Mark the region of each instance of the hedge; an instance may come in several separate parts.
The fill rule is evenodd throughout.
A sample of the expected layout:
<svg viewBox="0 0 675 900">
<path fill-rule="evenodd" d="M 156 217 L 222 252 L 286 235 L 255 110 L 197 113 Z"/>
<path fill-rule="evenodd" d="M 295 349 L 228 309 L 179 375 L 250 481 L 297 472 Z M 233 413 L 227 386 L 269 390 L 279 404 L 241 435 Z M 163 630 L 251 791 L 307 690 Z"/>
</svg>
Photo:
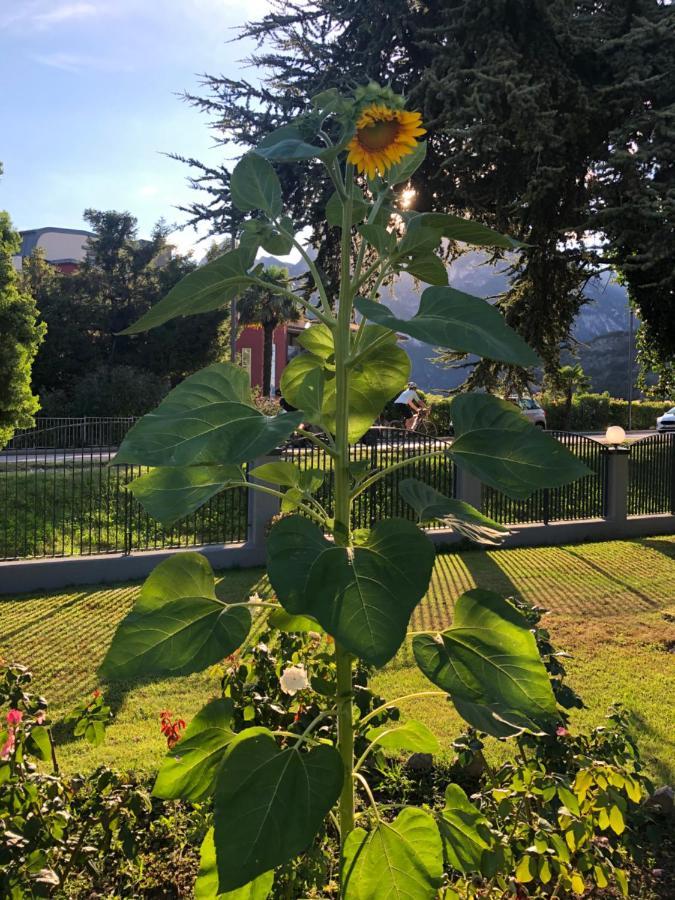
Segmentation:
<svg viewBox="0 0 675 900">
<path fill-rule="evenodd" d="M 628 400 L 611 398 L 608 394 L 577 394 L 573 399 L 569 430 L 574 431 L 603 431 L 610 425 L 619 425 L 628 429 Z M 666 401 L 648 401 L 642 400 L 632 402 L 632 430 L 656 429 L 656 418 L 672 407 L 674 403 Z M 545 410 L 549 429 L 560 430 L 565 427 L 565 404 L 563 400 L 553 400 L 545 396 L 538 399 Z"/>
<path fill-rule="evenodd" d="M 574 396 L 569 430 L 574 432 L 603 431 L 610 425 L 619 425 L 628 429 L 628 401 L 612 398 L 607 394 L 579 394 Z M 655 429 L 656 418 L 675 405 L 673 401 L 632 401 L 632 430 L 642 430 Z M 450 433 L 452 397 L 424 393 L 420 392 L 431 409 L 431 418 L 441 435 Z M 544 395 L 537 398 L 546 412 L 548 429 L 565 430 L 565 400 L 555 400 Z M 391 403 L 385 411 L 384 416 L 388 420 L 400 417 L 400 408 Z"/>
</svg>

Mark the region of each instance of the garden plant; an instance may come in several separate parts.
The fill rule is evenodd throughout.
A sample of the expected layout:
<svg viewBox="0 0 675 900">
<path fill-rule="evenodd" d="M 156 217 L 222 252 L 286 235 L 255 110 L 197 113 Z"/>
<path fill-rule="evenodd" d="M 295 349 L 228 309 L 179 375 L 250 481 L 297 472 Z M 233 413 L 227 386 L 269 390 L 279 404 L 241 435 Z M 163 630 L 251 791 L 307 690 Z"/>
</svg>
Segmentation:
<svg viewBox="0 0 675 900">
<path fill-rule="evenodd" d="M 438 742 L 422 724 L 387 716 L 402 698 L 363 703 L 368 670 L 386 665 L 410 636 L 415 659 L 441 703 L 449 699 L 472 729 L 523 745 L 532 736 L 557 736 L 565 723 L 527 616 L 507 599 L 483 589 L 468 591 L 455 602 L 453 625 L 440 635 L 408 632 L 410 616 L 428 589 L 435 549 L 421 526 L 441 520 L 469 539 L 495 544 L 505 535 L 503 526 L 412 477 L 401 482 L 401 493 L 419 520 L 385 519 L 366 530 L 352 528 L 352 503 L 391 470 L 430 458 L 448 460 L 516 500 L 580 478 L 588 471 L 566 448 L 530 425 L 513 405 L 487 394 L 461 394 L 452 403 L 454 438 L 377 471 L 353 460 L 350 450 L 409 379 L 409 359 L 398 343 L 398 332 L 439 347 L 529 370 L 539 359 L 489 302 L 452 289 L 439 253 L 447 240 L 517 253 L 520 242 L 467 219 L 441 212 L 417 212 L 405 207 L 405 184 L 426 156 L 421 117 L 389 89 L 370 83 L 345 96 L 331 89 L 313 98 L 306 114 L 273 132 L 238 162 L 231 175 L 231 202 L 246 215 L 235 248 L 190 274 L 126 332 L 139 333 L 173 319 L 217 309 L 253 286 L 276 290 L 315 323 L 301 335 L 303 352 L 284 369 L 281 392 L 297 411 L 268 417 L 254 405 L 246 371 L 218 362 L 187 378 L 127 433 L 114 462 L 150 467 L 130 488 L 148 511 L 166 525 L 186 516 L 219 492 L 239 485 L 279 497 L 282 515 L 270 526 L 267 571 L 274 596 L 227 604 L 219 599 L 209 561 L 198 553 L 181 553 L 155 567 L 113 640 L 101 670 L 108 679 L 187 674 L 206 669 L 256 642 L 262 627 L 314 633 L 324 645 L 323 671 L 310 681 L 302 661 L 289 660 L 281 675 L 281 690 L 311 698 L 293 719 L 256 722 L 235 682 L 202 709 L 171 750 L 157 777 L 156 796 L 213 802 L 213 826 L 203 842 L 197 897 L 255 898 L 304 895 L 278 885 L 320 834 L 333 844 L 339 865 L 331 895 L 353 900 L 458 896 L 447 872 L 476 870 L 507 891 L 506 874 L 517 868 L 522 884 L 536 880 L 544 896 L 583 891 L 585 883 L 625 882 L 613 872 L 611 858 L 594 871 L 594 856 L 574 853 L 588 838 L 582 804 L 543 770 L 525 784 L 521 757 L 517 795 L 496 783 L 494 803 L 513 823 L 514 840 L 528 832 L 518 815 L 538 790 L 555 806 L 567 844 L 541 831 L 516 860 L 506 837 L 497 849 L 482 816 L 458 785 L 449 785 L 444 807 L 382 805 L 375 797 L 369 763 L 381 751 L 436 752 Z M 280 174 L 288 165 L 324 166 L 335 190 L 326 202 L 326 219 L 341 235 L 340 286 L 334 291 L 296 235 L 299 226 L 285 215 Z M 316 498 L 326 471 L 302 468 L 269 454 L 305 422 L 305 437 L 332 460 L 335 490 L 329 508 Z M 314 281 L 311 294 L 263 281 L 257 251 L 283 255 L 296 248 Z M 591 813 L 619 826 L 625 782 L 594 773 L 581 779 Z M 380 299 L 382 285 L 404 270 L 423 283 L 419 309 L 409 321 L 398 318 Z"/>
</svg>

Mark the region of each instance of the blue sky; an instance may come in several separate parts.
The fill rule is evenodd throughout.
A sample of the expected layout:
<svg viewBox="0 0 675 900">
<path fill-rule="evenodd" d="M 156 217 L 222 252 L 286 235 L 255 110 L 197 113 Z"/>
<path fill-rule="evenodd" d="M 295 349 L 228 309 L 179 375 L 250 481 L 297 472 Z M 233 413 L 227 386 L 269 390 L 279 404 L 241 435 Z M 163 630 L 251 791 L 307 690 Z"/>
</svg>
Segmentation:
<svg viewBox="0 0 675 900">
<path fill-rule="evenodd" d="M 0 5 L 0 79 L 3 89 L 0 157 L 5 169 L 0 182 L 0 207 L 8 210 L 18 230 L 43 226 L 84 227 L 82 212 L 86 208 L 129 210 L 138 217 L 142 237 L 161 215 L 171 222 L 182 220 L 174 205 L 189 199 L 192 193 L 186 183 L 186 167 L 161 155 L 162 151 L 172 151 L 214 162 L 226 155 L 222 149 L 215 149 L 204 116 L 174 95 L 184 90 L 198 91 L 199 72 L 235 74 L 242 69 L 239 61 L 252 47 L 227 44 L 234 27 L 265 12 L 266 0 L 13 0 L 1 0 Z M 193 231 L 173 236 L 180 249 L 186 249 L 197 240 Z M 248 79 L 256 74 L 247 69 Z"/>
</svg>

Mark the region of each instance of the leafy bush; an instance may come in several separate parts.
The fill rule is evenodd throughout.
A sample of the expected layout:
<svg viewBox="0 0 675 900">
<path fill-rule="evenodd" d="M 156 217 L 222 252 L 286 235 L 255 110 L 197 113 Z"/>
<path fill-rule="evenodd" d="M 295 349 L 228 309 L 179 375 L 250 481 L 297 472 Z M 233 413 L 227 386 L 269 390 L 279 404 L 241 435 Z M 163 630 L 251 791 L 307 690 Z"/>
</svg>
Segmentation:
<svg viewBox="0 0 675 900">
<path fill-rule="evenodd" d="M 619 425 L 628 429 L 628 401 L 612 398 L 607 394 L 580 394 L 573 396 L 570 426 L 571 431 L 603 431 L 610 425 Z M 665 402 L 641 400 L 633 402 L 631 416 L 633 429 L 644 430 L 655 428 L 656 418 L 672 406 L 673 402 Z M 554 430 L 563 428 L 565 423 L 565 401 L 553 399 L 545 395 L 539 399 L 547 414 L 547 427 Z"/>
<path fill-rule="evenodd" d="M 195 848 L 206 830 L 202 809 L 178 803 L 164 803 L 151 799 L 150 788 L 130 775 L 120 775 L 103 766 L 86 776 L 65 777 L 60 774 L 46 699 L 30 693 L 31 672 L 21 665 L 0 666 L 0 708 L 2 715 L 0 730 L 0 896 L 13 900 L 54 896 L 63 900 L 84 900 L 103 896 L 183 898 L 189 894 L 196 873 L 197 859 Z M 74 734 L 97 744 L 110 713 L 99 694 L 81 704 L 67 720 L 74 725 Z"/>
<path fill-rule="evenodd" d="M 67 392 L 58 390 L 45 394 L 42 398 L 42 415 L 62 417 L 96 416 L 141 416 L 158 405 L 170 388 L 168 380 L 152 373 L 124 365 L 112 365 L 101 367 L 88 373 Z"/>
</svg>

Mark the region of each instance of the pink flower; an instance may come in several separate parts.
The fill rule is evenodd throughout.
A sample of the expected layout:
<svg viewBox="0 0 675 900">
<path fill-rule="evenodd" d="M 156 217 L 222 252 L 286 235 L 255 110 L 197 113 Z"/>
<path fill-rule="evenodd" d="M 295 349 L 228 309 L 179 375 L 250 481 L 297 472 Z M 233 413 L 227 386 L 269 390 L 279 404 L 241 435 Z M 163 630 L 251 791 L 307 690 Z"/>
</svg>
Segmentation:
<svg viewBox="0 0 675 900">
<path fill-rule="evenodd" d="M 564 737 L 569 736 L 570 732 L 569 733 L 568 729 L 563 726 L 558 726 L 556 730 L 556 735 L 560 737 Z"/>
<path fill-rule="evenodd" d="M 13 731 L 10 731 L 7 738 L 5 742 L 0 750 L 0 760 L 7 760 L 13 751 L 16 743 L 14 733 Z"/>
<path fill-rule="evenodd" d="M 44 710 L 39 710 L 35 717 L 35 723 L 39 725 L 42 725 L 46 718 L 46 715 Z"/>
<path fill-rule="evenodd" d="M 22 721 L 23 715 L 21 711 L 17 709 L 10 709 L 6 717 L 7 722 L 10 727 L 14 726 L 18 724 Z"/>
</svg>

